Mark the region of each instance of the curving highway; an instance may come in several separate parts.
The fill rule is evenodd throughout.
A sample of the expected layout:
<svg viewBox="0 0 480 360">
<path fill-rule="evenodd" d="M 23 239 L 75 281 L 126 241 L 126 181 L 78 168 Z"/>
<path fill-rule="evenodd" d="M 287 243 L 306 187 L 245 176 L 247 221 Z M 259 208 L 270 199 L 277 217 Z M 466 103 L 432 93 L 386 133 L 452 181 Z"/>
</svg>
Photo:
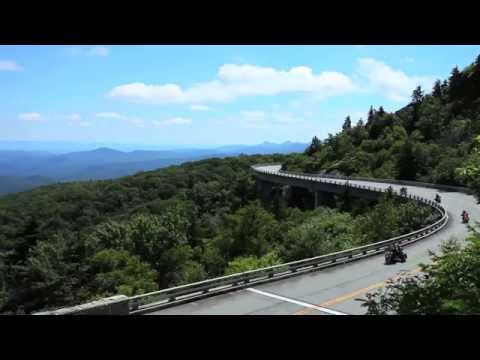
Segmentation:
<svg viewBox="0 0 480 360">
<path fill-rule="evenodd" d="M 409 186 L 369 181 L 348 180 L 353 185 L 373 186 L 386 189 L 391 186 L 398 191 L 402 187 L 406 187 L 409 194 L 420 196 L 432 200 L 437 193 L 441 193 L 443 205 L 447 210 L 450 219 L 444 228 L 431 236 L 407 246 L 405 249 L 408 255 L 407 263 L 385 266 L 383 254 L 369 257 L 353 262 L 268 283 L 263 284 L 152 312 L 148 315 L 168 315 L 172 314 L 199 315 L 229 314 L 242 315 L 250 314 L 255 315 L 322 315 L 365 314 L 365 309 L 354 299 L 364 297 L 367 292 L 383 287 L 387 280 L 403 274 L 414 274 L 419 271 L 418 264 L 429 262 L 428 250 L 436 251 L 443 240 L 453 237 L 463 241 L 468 234 L 467 226 L 461 223 L 460 212 L 465 209 L 470 213 L 472 220 L 480 218 L 480 209 L 476 202 L 474 196 L 455 191 L 445 191 L 419 186 Z M 264 174 L 270 174 L 274 177 L 287 177 L 287 174 L 281 173 L 279 165 L 266 165 L 255 168 Z M 327 181 L 332 179 L 311 176 L 308 181 Z M 342 184 L 347 181 L 336 179 Z"/>
</svg>

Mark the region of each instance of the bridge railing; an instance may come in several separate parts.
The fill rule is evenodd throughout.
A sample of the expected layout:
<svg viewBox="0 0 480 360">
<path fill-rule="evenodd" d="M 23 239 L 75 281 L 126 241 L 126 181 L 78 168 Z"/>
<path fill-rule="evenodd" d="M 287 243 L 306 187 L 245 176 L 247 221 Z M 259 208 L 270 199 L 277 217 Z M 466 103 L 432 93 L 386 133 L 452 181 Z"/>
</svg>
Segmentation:
<svg viewBox="0 0 480 360">
<path fill-rule="evenodd" d="M 130 302 L 131 314 L 143 313 L 204 297 L 246 287 L 280 278 L 284 278 L 301 273 L 315 270 L 322 267 L 328 267 L 340 263 L 345 263 L 383 252 L 385 248 L 395 243 L 407 245 L 429 236 L 443 228 L 448 221 L 448 214 L 444 207 L 431 200 L 409 194 L 401 194 L 393 190 L 392 195 L 413 200 L 433 207 L 437 212 L 440 219 L 418 230 L 378 242 L 346 250 L 263 268 L 211 279 L 135 296 L 129 298 Z M 390 191 L 388 189 L 362 185 L 349 184 L 348 186 L 363 188 L 371 191 L 384 192 Z M 288 176 L 296 178 L 311 178 L 306 174 L 285 173 L 280 176 Z M 330 180 L 321 180 L 345 186 L 345 182 Z M 279 176 L 275 171 L 261 170 L 265 173 Z"/>
<path fill-rule="evenodd" d="M 371 178 L 355 176 L 348 176 L 336 174 L 332 174 L 320 172 L 316 173 L 309 173 L 292 171 L 280 170 L 279 174 L 289 175 L 308 176 L 316 178 L 326 178 L 357 181 L 364 181 L 385 183 L 410 186 L 418 186 L 447 191 L 455 191 L 465 193 L 471 195 L 474 193 L 471 189 L 465 187 L 446 185 L 429 183 L 416 181 L 402 180 L 378 178 Z M 257 168 L 268 166 L 282 166 L 278 163 L 267 163 L 263 164 L 256 164 L 251 167 L 254 171 L 261 172 L 265 172 Z M 275 172 L 267 172 L 272 174 Z"/>
</svg>

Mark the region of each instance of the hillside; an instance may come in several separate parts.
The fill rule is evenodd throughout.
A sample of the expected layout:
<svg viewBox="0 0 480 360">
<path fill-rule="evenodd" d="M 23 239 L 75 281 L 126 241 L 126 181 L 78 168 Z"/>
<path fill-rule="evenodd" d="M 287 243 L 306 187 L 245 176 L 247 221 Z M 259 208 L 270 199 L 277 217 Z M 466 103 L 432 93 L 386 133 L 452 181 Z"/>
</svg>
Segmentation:
<svg viewBox="0 0 480 360">
<path fill-rule="evenodd" d="M 402 109 L 393 113 L 385 112 L 382 107 L 378 109 L 371 108 L 366 122 L 361 118 L 354 126 L 349 116 L 345 120 L 342 131 L 321 141 L 315 137 L 303 154 L 290 157 L 284 165 L 284 169 L 312 172 L 320 171 L 350 175 L 422 181 L 450 185 L 473 186 L 472 182 L 457 170 L 464 166 L 474 147 L 474 139 L 480 132 L 480 55 L 474 63 L 462 71 L 454 68 L 449 79 L 442 82 L 438 79 L 430 95 L 425 95 L 422 89 L 418 88 L 413 91 L 411 103 Z"/>
</svg>

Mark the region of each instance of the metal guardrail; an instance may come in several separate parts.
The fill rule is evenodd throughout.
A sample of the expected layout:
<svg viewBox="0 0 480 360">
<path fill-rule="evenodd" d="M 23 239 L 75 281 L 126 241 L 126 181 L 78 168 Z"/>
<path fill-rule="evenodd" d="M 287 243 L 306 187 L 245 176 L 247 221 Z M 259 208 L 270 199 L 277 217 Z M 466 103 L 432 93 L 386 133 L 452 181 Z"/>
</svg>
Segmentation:
<svg viewBox="0 0 480 360">
<path fill-rule="evenodd" d="M 439 190 L 454 191 L 462 192 L 471 195 L 475 193 L 470 189 L 465 187 L 437 184 L 423 182 L 404 180 L 391 179 L 377 178 L 373 178 L 354 176 L 348 176 L 335 174 L 323 173 L 309 173 L 292 171 L 280 170 L 279 173 L 288 174 L 304 175 L 312 177 L 316 177 L 338 179 L 356 181 L 364 181 L 385 183 L 392 184 L 411 186 L 415 186 L 439 189 Z M 256 168 L 258 167 L 271 166 L 281 166 L 281 164 L 275 163 L 254 164 L 251 168 L 257 171 Z"/>
<path fill-rule="evenodd" d="M 314 257 L 268 267 L 210 279 L 135 296 L 129 298 L 130 310 L 132 314 L 142 313 L 169 306 L 184 301 L 189 301 L 201 297 L 208 296 L 276 279 L 283 278 L 324 267 L 331 266 L 337 263 L 344 263 L 383 252 L 386 247 L 394 243 L 407 245 L 429 236 L 443 228 L 448 223 L 448 215 L 445 208 L 433 201 L 418 196 L 408 195 L 404 196 L 393 190 L 393 195 L 410 199 L 430 206 L 437 210 L 441 217 L 439 220 L 419 230 L 375 243 L 346 250 Z M 255 171 L 276 176 L 289 177 L 313 181 L 318 181 L 335 184 L 341 186 L 348 186 L 378 192 L 386 193 L 390 190 L 371 186 L 359 185 L 333 180 L 321 179 L 322 175 L 317 176 L 283 171 L 279 174 L 278 172 L 269 170 L 259 170 L 258 168 L 264 166 L 277 165 L 279 164 L 258 164 L 251 167 Z"/>
</svg>

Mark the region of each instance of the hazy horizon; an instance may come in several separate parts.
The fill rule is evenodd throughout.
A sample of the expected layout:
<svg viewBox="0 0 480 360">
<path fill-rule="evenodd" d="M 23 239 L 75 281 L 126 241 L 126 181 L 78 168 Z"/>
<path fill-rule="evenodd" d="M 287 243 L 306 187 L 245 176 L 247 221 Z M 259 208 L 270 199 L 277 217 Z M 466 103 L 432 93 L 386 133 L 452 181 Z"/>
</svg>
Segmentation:
<svg viewBox="0 0 480 360">
<path fill-rule="evenodd" d="M 277 142 L 264 141 L 260 143 L 246 144 L 242 144 L 238 143 L 234 144 L 229 143 L 223 144 L 159 144 L 140 144 L 124 143 L 102 142 L 81 142 L 55 141 L 12 140 L 0 140 L 0 151 L 24 151 L 62 153 L 80 151 L 87 151 L 102 148 L 109 148 L 115 150 L 127 152 L 134 151 L 158 151 L 181 150 L 192 150 L 196 149 L 203 150 L 212 150 L 225 147 L 248 147 L 257 146 L 265 144 L 271 144 L 278 145 L 292 143 L 306 144 L 309 142 L 295 142 L 291 141 Z"/>
</svg>

